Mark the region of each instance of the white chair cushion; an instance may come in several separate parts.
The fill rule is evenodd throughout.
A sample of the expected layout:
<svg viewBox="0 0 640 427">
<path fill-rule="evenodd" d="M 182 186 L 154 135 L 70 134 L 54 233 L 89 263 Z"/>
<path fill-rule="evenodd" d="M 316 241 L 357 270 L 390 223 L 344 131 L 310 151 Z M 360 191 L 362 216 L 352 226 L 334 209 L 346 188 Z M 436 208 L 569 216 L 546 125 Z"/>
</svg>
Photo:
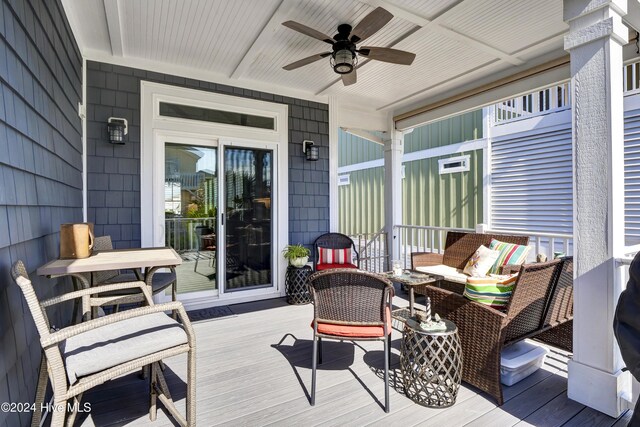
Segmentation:
<svg viewBox="0 0 640 427">
<path fill-rule="evenodd" d="M 170 317 L 163 313 L 155 313 L 125 320 L 88 331 L 67 339 L 61 347 L 70 384 L 74 384 L 79 378 L 100 372 L 106 369 L 164 350 L 187 343 L 187 336 L 181 325 Z"/>
<path fill-rule="evenodd" d="M 458 283 L 465 284 L 469 276 L 465 274 L 459 269 L 445 265 L 437 265 L 433 266 L 425 266 L 417 267 L 416 270 L 424 273 L 436 275 L 443 276 L 445 280 Z"/>
</svg>

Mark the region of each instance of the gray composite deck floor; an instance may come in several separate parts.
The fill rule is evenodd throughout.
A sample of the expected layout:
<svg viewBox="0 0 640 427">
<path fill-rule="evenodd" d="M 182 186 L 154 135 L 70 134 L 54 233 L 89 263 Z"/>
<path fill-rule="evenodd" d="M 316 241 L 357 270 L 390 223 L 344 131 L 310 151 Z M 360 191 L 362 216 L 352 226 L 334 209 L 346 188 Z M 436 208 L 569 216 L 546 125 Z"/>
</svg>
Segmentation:
<svg viewBox="0 0 640 427">
<path fill-rule="evenodd" d="M 344 343 L 327 341 L 324 346 L 324 363 L 318 372 L 318 387 L 315 407 L 309 406 L 308 391 L 310 387 L 312 334 L 309 325 L 312 314 L 312 305 L 291 306 L 280 299 L 232 306 L 234 316 L 202 321 L 194 323 L 197 339 L 197 425 L 259 426 L 268 425 L 291 426 L 362 426 L 366 425 L 395 426 L 433 425 L 438 426 L 500 426 L 523 425 L 548 426 L 623 426 L 628 422 L 630 411 L 617 420 L 585 407 L 567 398 L 567 353 L 553 350 L 544 367 L 516 385 L 505 388 L 505 404 L 499 408 L 490 397 L 463 383 L 455 405 L 447 409 L 430 409 L 415 404 L 403 394 L 398 384 L 400 332 L 394 331 L 393 338 L 391 412 L 387 415 L 382 408 L 384 394 L 382 374 L 383 358 L 382 344 L 378 342 Z M 82 415 L 76 424 L 84 426 L 129 425 L 174 426 L 163 410 L 159 410 L 157 420 L 152 424 L 148 417 L 148 394 L 146 382 L 131 374 L 98 387 L 85 394 L 85 401 L 91 403 L 91 413 Z M 165 374 L 180 409 L 184 410 L 186 360 L 183 356 L 167 360 Z M 400 291 L 394 302 L 401 305 L 404 294 Z"/>
</svg>

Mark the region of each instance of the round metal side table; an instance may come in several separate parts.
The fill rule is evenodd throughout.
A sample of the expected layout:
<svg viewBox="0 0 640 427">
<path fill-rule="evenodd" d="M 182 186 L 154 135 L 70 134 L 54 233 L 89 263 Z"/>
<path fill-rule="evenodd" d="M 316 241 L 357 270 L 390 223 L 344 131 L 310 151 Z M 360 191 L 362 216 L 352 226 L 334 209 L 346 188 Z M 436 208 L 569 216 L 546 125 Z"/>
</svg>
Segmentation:
<svg viewBox="0 0 640 427">
<path fill-rule="evenodd" d="M 287 267 L 285 284 L 286 288 L 287 302 L 290 304 L 306 304 L 311 303 L 311 299 L 308 288 L 308 278 L 311 274 L 312 270 L 310 266 L 304 266 L 300 268 L 289 266 Z"/>
<path fill-rule="evenodd" d="M 440 331 L 425 331 L 412 319 L 408 319 L 404 326 L 401 350 L 400 366 L 403 378 L 403 384 L 406 395 L 417 403 L 429 407 L 442 408 L 451 406 L 455 403 L 462 376 L 462 348 L 457 332 L 457 328 L 453 322 L 444 320 L 447 329 Z"/>
</svg>

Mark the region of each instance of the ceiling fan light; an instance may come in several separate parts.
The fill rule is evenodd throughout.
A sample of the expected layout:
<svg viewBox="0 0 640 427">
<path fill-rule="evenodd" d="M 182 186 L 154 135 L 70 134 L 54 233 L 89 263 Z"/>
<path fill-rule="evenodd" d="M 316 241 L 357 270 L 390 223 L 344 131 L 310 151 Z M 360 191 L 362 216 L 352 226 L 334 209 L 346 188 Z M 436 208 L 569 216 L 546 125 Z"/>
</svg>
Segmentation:
<svg viewBox="0 0 640 427">
<path fill-rule="evenodd" d="M 347 74 L 354 70 L 355 62 L 355 55 L 348 49 L 342 49 L 335 52 L 332 56 L 332 65 L 335 72 L 339 74 Z"/>
</svg>

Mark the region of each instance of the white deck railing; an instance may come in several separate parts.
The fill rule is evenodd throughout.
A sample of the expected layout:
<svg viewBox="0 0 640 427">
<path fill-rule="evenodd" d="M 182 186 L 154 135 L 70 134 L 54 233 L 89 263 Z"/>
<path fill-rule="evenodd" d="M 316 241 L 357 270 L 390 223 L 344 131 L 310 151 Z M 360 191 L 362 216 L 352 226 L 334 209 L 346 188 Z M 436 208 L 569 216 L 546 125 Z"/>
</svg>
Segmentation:
<svg viewBox="0 0 640 427">
<path fill-rule="evenodd" d="M 570 108 L 571 104 L 571 94 L 569 81 L 555 85 L 499 102 L 493 105 L 493 124 L 498 125 L 503 123 L 549 113 L 565 109 Z"/>
<path fill-rule="evenodd" d="M 625 65 L 623 75 L 623 84 L 625 95 L 628 95 L 640 92 L 640 61 L 636 61 Z"/>
<path fill-rule="evenodd" d="M 205 225 L 214 229 L 216 217 L 207 217 L 203 218 L 165 218 L 165 245 L 169 246 L 178 251 L 194 251 L 199 249 L 199 243 L 195 231 L 195 227 L 199 225 Z"/>
<path fill-rule="evenodd" d="M 389 270 L 389 250 L 387 238 L 387 233 L 382 230 L 375 233 L 361 233 L 350 235 L 349 236 L 354 242 L 359 255 L 360 268 L 367 271 L 377 272 L 381 272 Z"/>
</svg>

